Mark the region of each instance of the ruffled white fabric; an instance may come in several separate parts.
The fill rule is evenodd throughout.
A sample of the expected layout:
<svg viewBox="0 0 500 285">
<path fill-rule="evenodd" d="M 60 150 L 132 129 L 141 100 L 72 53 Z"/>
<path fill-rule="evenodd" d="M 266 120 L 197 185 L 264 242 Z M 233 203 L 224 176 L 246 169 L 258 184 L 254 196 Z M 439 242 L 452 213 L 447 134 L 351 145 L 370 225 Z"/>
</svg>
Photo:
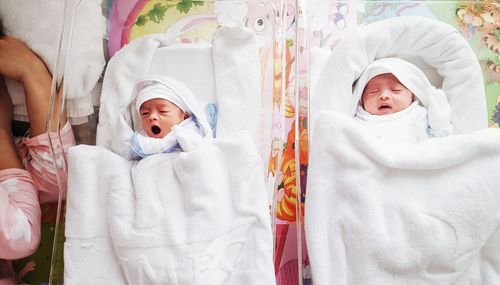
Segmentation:
<svg viewBox="0 0 500 285">
<path fill-rule="evenodd" d="M 420 106 L 418 101 L 414 101 L 410 106 L 403 110 L 392 114 L 384 115 L 373 115 L 364 110 L 361 106 L 358 106 L 357 112 L 354 119 L 365 127 L 378 138 L 388 139 L 400 142 L 420 142 L 429 138 L 428 130 L 427 111 L 424 107 Z"/>
</svg>

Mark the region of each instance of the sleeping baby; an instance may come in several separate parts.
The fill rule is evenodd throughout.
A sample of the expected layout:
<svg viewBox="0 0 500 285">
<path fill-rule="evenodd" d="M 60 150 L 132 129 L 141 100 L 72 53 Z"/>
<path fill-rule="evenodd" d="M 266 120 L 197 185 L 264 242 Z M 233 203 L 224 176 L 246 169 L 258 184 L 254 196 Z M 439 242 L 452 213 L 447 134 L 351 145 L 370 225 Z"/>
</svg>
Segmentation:
<svg viewBox="0 0 500 285">
<path fill-rule="evenodd" d="M 177 151 L 187 151 L 203 138 L 211 133 L 200 104 L 188 88 L 180 82 L 170 77 L 151 75 L 139 80 L 136 85 L 136 93 L 135 100 L 131 105 L 134 120 L 135 130 L 128 138 L 125 149 L 117 146 L 122 142 L 119 137 L 113 144 L 114 150 L 128 159 L 139 160 L 153 154 L 164 153 L 169 153 Z"/>
<path fill-rule="evenodd" d="M 444 91 L 434 88 L 422 71 L 412 64 L 399 58 L 383 58 L 375 61 L 368 66 L 357 81 L 353 92 L 355 97 L 360 99 L 356 114 L 355 119 L 378 137 L 404 142 L 420 142 L 432 137 L 439 137 L 448 135 L 452 133 L 451 118 L 451 112 Z"/>
</svg>

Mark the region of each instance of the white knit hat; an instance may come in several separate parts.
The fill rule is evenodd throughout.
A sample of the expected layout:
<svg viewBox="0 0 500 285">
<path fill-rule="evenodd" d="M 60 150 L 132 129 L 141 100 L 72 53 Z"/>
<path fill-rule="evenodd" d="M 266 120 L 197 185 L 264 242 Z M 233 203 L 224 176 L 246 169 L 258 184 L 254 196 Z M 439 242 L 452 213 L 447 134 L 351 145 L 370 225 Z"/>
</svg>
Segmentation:
<svg viewBox="0 0 500 285">
<path fill-rule="evenodd" d="M 177 106 L 184 112 L 188 112 L 190 113 L 182 97 L 188 92 L 180 88 L 174 89 L 172 84 L 164 84 L 167 83 L 151 80 L 144 79 L 139 81 L 137 85 L 137 94 L 136 98 L 135 107 L 138 112 L 143 103 L 150 100 L 159 98 L 167 100 L 173 103 Z"/>
<path fill-rule="evenodd" d="M 137 83 L 135 89 L 136 95 L 130 107 L 133 108 L 132 116 L 134 128 L 137 131 L 142 130 L 139 110 L 141 105 L 145 102 L 152 99 L 159 98 L 165 99 L 175 104 L 184 112 L 186 112 L 195 117 L 197 121 L 201 126 L 205 134 L 211 136 L 211 130 L 205 113 L 200 103 L 192 92 L 184 84 L 173 78 L 159 75 L 146 75 L 148 76 L 141 77 Z"/>
</svg>

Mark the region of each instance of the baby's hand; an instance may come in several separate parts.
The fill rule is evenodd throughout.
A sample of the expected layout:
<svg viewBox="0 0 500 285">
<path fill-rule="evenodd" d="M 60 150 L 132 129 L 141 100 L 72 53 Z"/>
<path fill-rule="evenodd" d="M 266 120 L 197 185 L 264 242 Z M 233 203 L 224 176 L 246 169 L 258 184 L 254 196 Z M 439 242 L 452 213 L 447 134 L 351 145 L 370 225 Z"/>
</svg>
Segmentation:
<svg viewBox="0 0 500 285">
<path fill-rule="evenodd" d="M 447 99 L 446 94 L 442 90 L 436 89 L 429 95 L 428 115 L 428 119 L 429 125 L 431 129 L 431 136 L 443 136 L 451 133 L 452 129 L 451 120 L 451 109 Z"/>
</svg>

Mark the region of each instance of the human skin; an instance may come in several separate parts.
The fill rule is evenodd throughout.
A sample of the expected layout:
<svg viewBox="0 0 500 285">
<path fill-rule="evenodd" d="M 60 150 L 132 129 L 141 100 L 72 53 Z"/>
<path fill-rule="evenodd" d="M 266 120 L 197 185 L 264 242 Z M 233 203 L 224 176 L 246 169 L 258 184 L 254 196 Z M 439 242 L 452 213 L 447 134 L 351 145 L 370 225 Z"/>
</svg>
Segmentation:
<svg viewBox="0 0 500 285">
<path fill-rule="evenodd" d="M 14 142 L 13 135 L 11 129 L 12 113 L 13 109 L 11 99 L 7 92 L 3 79 L 0 78 L 0 148 L 2 151 L 2 159 L 0 159 L 0 170 L 12 168 L 16 168 L 25 169 L 19 156 Z"/>
<path fill-rule="evenodd" d="M 156 98 L 147 101 L 142 104 L 139 110 L 141 119 L 142 128 L 146 132 L 147 136 L 155 138 L 162 138 L 172 131 L 173 126 L 177 125 L 187 118 L 188 114 L 184 112 L 175 104 L 165 99 L 160 98 Z"/>
<path fill-rule="evenodd" d="M 374 77 L 368 82 L 363 91 L 362 98 L 363 108 L 369 113 L 373 115 L 385 115 L 395 113 L 406 109 L 413 101 L 413 93 L 408 89 L 391 73 L 385 73 Z"/>
<path fill-rule="evenodd" d="M 17 81 L 23 85 L 26 97 L 26 104 L 30 125 L 30 136 L 33 137 L 47 132 L 47 124 L 49 113 L 52 76 L 40 58 L 23 42 L 15 38 L 8 36 L 0 38 L 0 75 L 4 77 Z M 60 126 L 64 126 L 66 119 L 65 114 L 60 114 L 61 98 L 61 94 L 57 93 L 52 115 L 53 118 L 60 118 L 60 120 L 52 120 L 52 124 L 49 127 L 48 131 L 54 132 L 58 130 Z"/>
</svg>

